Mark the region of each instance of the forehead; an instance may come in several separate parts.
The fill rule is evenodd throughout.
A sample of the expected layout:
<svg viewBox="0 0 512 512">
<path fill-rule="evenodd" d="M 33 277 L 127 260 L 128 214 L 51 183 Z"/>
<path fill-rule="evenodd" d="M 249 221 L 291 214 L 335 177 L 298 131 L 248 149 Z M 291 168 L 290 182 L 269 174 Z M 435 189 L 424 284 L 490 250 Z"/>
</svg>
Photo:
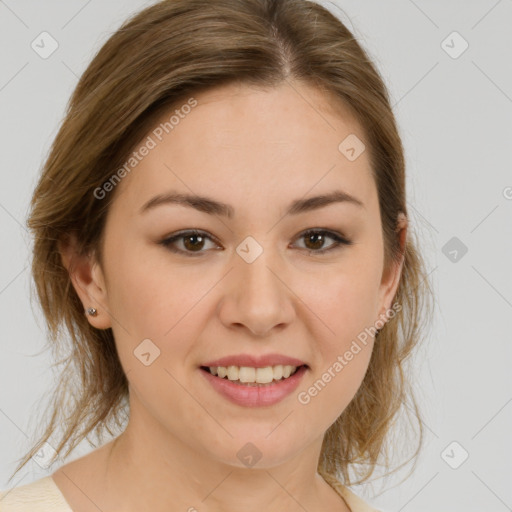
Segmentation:
<svg viewBox="0 0 512 512">
<path fill-rule="evenodd" d="M 348 108 L 331 96 L 309 85 L 287 82 L 277 87 L 263 89 L 243 84 L 232 84 L 205 91 L 193 96 L 195 103 L 187 102 L 188 98 L 163 113 L 144 139 L 140 147 L 150 140 L 152 148 L 119 185 L 126 189 L 122 195 L 133 203 L 142 204 L 152 194 L 164 192 L 170 189 L 218 197 L 222 200 L 239 198 L 260 197 L 282 202 L 315 192 L 324 192 L 335 187 L 369 201 L 372 194 L 373 182 L 371 175 L 368 151 L 363 151 L 357 159 L 350 161 L 340 149 L 340 143 L 350 136 L 365 141 L 363 130 Z"/>
<path fill-rule="evenodd" d="M 168 135 L 173 135 L 176 143 L 193 142 L 189 137 L 190 131 L 194 132 L 196 140 L 204 144 L 205 149 L 210 146 L 240 147 L 248 151 L 256 145 L 264 145 L 281 144 L 290 146 L 306 142 L 305 150 L 314 144 L 319 150 L 324 150 L 330 153 L 338 147 L 339 139 L 343 134 L 356 133 L 363 137 L 362 129 L 347 105 L 335 99 L 333 95 L 301 82 L 284 82 L 276 87 L 257 87 L 241 83 L 230 84 L 202 92 L 194 97 L 197 103 L 190 113 L 184 116 Z M 155 124 L 160 125 L 168 121 L 173 113 L 181 110 L 178 103 L 172 109 L 163 113 Z M 187 99 L 183 99 L 181 107 L 185 105 Z"/>
</svg>

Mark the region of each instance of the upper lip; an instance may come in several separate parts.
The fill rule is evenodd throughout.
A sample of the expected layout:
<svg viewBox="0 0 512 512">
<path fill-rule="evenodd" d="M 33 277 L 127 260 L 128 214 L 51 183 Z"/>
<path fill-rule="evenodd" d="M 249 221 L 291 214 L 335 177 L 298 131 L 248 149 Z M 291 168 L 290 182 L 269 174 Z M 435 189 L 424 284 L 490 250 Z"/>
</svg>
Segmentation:
<svg viewBox="0 0 512 512">
<path fill-rule="evenodd" d="M 288 365 L 297 367 L 307 364 L 298 359 L 279 354 L 269 354 L 257 356 L 246 354 L 239 354 L 224 357 L 204 363 L 202 366 L 213 367 L 223 366 L 222 367 L 232 366 L 261 368 L 270 366 L 283 365 Z"/>
</svg>

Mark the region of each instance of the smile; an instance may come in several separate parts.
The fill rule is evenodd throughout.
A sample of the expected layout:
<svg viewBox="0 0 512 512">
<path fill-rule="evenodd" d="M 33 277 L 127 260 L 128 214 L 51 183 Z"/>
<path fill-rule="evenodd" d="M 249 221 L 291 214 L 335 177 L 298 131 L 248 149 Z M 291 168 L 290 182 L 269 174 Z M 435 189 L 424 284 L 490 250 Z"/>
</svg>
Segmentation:
<svg viewBox="0 0 512 512">
<path fill-rule="evenodd" d="M 241 367 L 232 365 L 226 367 L 222 366 L 214 367 L 207 367 L 211 374 L 221 378 L 226 378 L 231 381 L 249 385 L 254 385 L 258 384 L 263 385 L 289 378 L 290 376 L 294 374 L 298 367 L 290 365 L 277 365 L 258 368 L 243 366 Z"/>
<path fill-rule="evenodd" d="M 260 368 L 231 366 L 225 367 L 200 367 L 201 373 L 216 392 L 229 401 L 238 405 L 248 407 L 256 407 L 273 405 L 279 402 L 292 393 L 298 386 L 308 368 L 307 365 L 296 366 L 286 365 L 277 365 Z"/>
</svg>

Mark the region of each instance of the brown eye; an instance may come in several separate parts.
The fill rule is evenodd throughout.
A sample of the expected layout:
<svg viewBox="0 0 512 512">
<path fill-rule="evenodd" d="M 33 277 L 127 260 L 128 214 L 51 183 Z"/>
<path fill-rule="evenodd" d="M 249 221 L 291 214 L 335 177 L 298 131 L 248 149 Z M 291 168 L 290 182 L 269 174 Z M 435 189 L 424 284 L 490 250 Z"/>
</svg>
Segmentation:
<svg viewBox="0 0 512 512">
<path fill-rule="evenodd" d="M 310 230 L 303 233 L 298 237 L 305 240 L 305 249 L 311 252 L 321 254 L 338 248 L 343 245 L 351 245 L 352 242 L 339 234 L 328 230 Z M 323 248 L 327 238 L 335 241 L 331 245 L 326 248 Z"/>
<path fill-rule="evenodd" d="M 201 249 L 204 245 L 205 238 L 201 235 L 191 234 L 193 235 L 188 235 L 184 237 L 183 238 L 183 244 L 187 250 L 191 250 L 194 251 L 197 249 Z"/>
<path fill-rule="evenodd" d="M 306 243 L 306 247 L 309 249 L 317 250 L 322 248 L 325 242 L 325 238 L 326 238 L 324 234 L 314 232 L 303 236 L 305 236 Z M 310 243 L 312 245 L 307 245 Z"/>
<path fill-rule="evenodd" d="M 202 232 L 192 230 L 180 232 L 160 242 L 160 243 L 173 252 L 184 254 L 188 256 L 199 256 L 206 251 L 202 250 L 208 240 L 213 241 L 212 237 Z M 177 242 L 182 242 L 183 249 L 176 247 Z"/>
<path fill-rule="evenodd" d="M 220 247 L 212 236 L 200 231 L 194 230 L 188 230 L 174 234 L 159 243 L 173 252 L 191 257 L 200 256 L 208 251 L 205 247 L 208 241 L 214 242 L 213 250 Z M 344 245 L 351 245 L 354 243 L 343 236 L 335 232 L 327 230 L 309 230 L 302 233 L 297 239 L 305 239 L 305 245 L 302 249 L 306 250 L 310 253 L 319 255 L 337 249 Z M 335 240 L 326 248 L 323 247 L 328 239 Z M 180 243 L 182 247 L 179 247 Z"/>
</svg>

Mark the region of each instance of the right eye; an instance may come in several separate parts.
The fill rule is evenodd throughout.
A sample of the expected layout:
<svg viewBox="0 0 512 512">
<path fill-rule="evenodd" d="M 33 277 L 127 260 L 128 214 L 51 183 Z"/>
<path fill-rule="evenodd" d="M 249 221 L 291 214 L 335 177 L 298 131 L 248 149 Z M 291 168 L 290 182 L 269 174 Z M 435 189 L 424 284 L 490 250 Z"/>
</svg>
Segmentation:
<svg viewBox="0 0 512 512">
<path fill-rule="evenodd" d="M 214 240 L 212 236 L 204 232 L 196 230 L 186 230 L 173 234 L 160 242 L 159 243 L 175 253 L 181 254 L 194 257 L 199 256 L 206 251 L 200 250 L 204 248 L 205 240 Z M 176 242 L 181 242 L 184 249 L 176 248 Z"/>
</svg>

